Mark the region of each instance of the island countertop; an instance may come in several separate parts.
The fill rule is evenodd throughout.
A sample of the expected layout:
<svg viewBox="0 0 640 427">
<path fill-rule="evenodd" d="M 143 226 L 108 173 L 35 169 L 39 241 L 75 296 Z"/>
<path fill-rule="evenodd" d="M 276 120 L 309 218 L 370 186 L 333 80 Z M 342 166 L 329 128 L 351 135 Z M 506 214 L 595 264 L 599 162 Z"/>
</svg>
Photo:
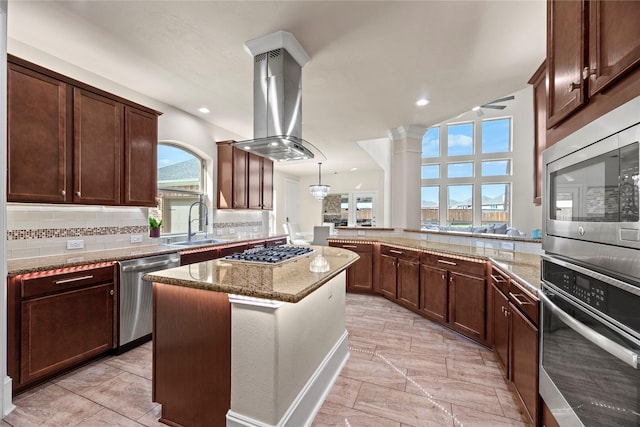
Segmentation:
<svg viewBox="0 0 640 427">
<path fill-rule="evenodd" d="M 228 260 L 223 258 L 159 271 L 145 275 L 144 279 L 157 283 L 193 288 L 292 303 L 298 302 L 344 270 L 360 257 L 352 251 L 339 248 L 319 246 L 310 246 L 314 251 L 302 257 L 274 265 Z M 312 263 L 321 261 L 320 255 L 328 263 L 327 272 L 312 272 Z"/>
</svg>

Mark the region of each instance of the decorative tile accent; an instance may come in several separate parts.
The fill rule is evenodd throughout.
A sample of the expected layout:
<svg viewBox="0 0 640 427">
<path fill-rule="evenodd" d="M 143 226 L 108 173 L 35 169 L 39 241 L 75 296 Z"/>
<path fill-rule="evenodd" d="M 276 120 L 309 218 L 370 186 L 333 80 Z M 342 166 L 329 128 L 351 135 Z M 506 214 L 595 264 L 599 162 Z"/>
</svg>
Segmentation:
<svg viewBox="0 0 640 427">
<path fill-rule="evenodd" d="M 36 239 L 59 238 L 72 237 L 95 236 L 113 235 L 122 234 L 139 234 L 148 232 L 148 226 L 124 226 L 122 227 L 113 226 L 109 227 L 95 227 L 73 228 L 52 228 L 30 229 L 7 230 L 7 240 L 27 240 Z"/>
</svg>

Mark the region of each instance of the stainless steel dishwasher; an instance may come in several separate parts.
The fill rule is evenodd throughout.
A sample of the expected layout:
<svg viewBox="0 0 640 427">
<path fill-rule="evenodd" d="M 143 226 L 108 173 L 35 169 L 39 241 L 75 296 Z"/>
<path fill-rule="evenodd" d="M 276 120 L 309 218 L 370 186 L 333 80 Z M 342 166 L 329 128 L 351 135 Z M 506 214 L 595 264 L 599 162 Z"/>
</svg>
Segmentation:
<svg viewBox="0 0 640 427">
<path fill-rule="evenodd" d="M 119 327 L 118 354 L 126 351 L 150 339 L 152 331 L 152 283 L 142 279 L 144 275 L 151 272 L 180 266 L 180 255 L 176 253 L 119 261 Z"/>
</svg>

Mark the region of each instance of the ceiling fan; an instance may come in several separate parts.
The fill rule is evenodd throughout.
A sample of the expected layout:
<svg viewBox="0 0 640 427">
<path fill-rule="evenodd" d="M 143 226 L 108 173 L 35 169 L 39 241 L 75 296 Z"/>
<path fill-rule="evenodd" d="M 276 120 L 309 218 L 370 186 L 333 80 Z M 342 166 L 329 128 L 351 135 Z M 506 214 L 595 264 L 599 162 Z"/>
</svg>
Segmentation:
<svg viewBox="0 0 640 427">
<path fill-rule="evenodd" d="M 498 105 L 499 103 L 515 99 L 515 96 L 511 95 L 511 96 L 502 97 L 482 105 L 473 108 L 472 110 L 477 112 L 475 113 L 480 117 L 484 115 L 483 108 L 502 110 L 506 108 L 506 105 Z"/>
</svg>

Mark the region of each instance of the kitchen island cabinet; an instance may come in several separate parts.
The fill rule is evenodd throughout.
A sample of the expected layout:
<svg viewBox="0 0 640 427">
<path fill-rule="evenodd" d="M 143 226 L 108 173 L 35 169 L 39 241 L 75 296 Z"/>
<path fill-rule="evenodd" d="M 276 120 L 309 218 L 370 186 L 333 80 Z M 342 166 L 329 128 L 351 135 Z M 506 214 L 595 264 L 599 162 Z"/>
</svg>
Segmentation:
<svg viewBox="0 0 640 427">
<path fill-rule="evenodd" d="M 350 292 L 360 292 L 369 293 L 373 291 L 373 253 L 374 251 L 373 244 L 365 243 L 337 242 L 330 241 L 328 246 L 337 247 L 350 250 L 358 254 L 360 258 L 347 269 L 347 290 Z"/>
<path fill-rule="evenodd" d="M 332 247 L 313 247 L 312 255 L 277 265 L 257 265 L 220 259 L 148 274 L 145 278 L 154 282 L 153 383 L 153 400 L 162 404 L 161 422 L 171 425 L 208 425 L 247 426 L 306 425 L 311 422 L 323 398 L 348 357 L 347 338 L 344 319 L 345 299 L 345 269 L 359 258 L 352 252 Z M 310 273 L 311 261 L 322 255 L 331 267 L 324 273 Z"/>
</svg>

